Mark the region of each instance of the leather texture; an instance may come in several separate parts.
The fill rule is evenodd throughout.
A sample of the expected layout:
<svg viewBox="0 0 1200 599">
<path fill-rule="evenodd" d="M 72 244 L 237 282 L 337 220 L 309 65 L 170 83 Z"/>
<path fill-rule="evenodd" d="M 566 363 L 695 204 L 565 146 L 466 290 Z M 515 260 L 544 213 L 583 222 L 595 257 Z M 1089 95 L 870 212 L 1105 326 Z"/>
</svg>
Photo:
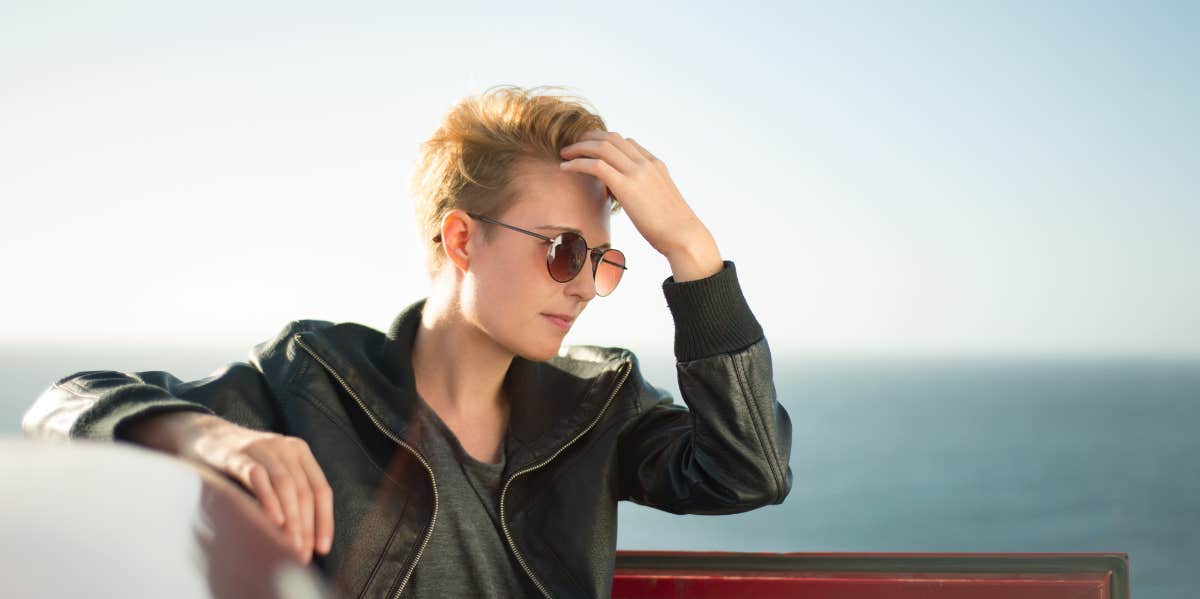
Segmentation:
<svg viewBox="0 0 1200 599">
<path fill-rule="evenodd" d="M 729 514 L 783 502 L 791 487 L 789 415 L 777 400 L 768 341 L 763 337 L 745 348 L 677 363 L 679 387 L 686 407 L 644 379 L 635 356 L 623 347 L 569 346 L 548 362 L 535 362 L 515 357 L 505 382 L 512 405 L 501 506 L 509 543 L 539 588 L 552 597 L 610 597 L 615 559 L 618 500 L 628 500 L 674 513 Z M 181 409 L 208 412 L 247 427 L 305 438 L 334 490 L 335 536 L 331 554 L 314 558 L 339 593 L 347 597 L 394 597 L 402 590 L 435 520 L 437 475 L 411 447 L 419 431 L 410 417 L 416 397 L 410 354 L 424 299 L 402 310 L 386 334 L 357 323 L 300 320 L 289 323 L 275 338 L 254 346 L 247 361 L 228 364 L 204 379 L 184 382 L 167 372 L 84 371 L 62 378 L 43 393 L 25 415 L 21 426 L 27 436 L 38 438 L 120 440 L 131 420 L 155 412 Z"/>
</svg>

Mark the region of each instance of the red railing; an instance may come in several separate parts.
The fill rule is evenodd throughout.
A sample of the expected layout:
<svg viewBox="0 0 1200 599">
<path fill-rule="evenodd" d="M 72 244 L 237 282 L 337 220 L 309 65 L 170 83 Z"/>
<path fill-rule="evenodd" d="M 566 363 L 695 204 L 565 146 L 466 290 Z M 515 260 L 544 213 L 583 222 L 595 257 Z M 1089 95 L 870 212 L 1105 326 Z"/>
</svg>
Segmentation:
<svg viewBox="0 0 1200 599">
<path fill-rule="evenodd" d="M 1010 554 L 988 553 L 790 553 L 783 554 L 699 552 L 618 551 L 613 599 L 654 598 L 689 598 L 694 599 L 744 597 L 759 599 L 810 597 L 825 599 L 993 599 L 1129 599 L 1128 556 L 1120 553 L 1032 553 Z"/>
</svg>

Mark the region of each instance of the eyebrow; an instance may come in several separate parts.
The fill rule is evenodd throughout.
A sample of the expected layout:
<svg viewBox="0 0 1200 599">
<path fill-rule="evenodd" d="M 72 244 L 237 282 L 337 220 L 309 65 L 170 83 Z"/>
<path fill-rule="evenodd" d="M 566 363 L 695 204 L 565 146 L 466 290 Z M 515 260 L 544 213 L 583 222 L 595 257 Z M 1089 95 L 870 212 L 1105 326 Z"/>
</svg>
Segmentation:
<svg viewBox="0 0 1200 599">
<path fill-rule="evenodd" d="M 563 231 L 573 232 L 583 237 L 582 233 L 579 229 L 572 227 L 560 225 L 541 225 L 534 227 L 535 229 Z M 611 242 L 607 242 L 593 247 L 598 248 L 611 249 Z"/>
</svg>

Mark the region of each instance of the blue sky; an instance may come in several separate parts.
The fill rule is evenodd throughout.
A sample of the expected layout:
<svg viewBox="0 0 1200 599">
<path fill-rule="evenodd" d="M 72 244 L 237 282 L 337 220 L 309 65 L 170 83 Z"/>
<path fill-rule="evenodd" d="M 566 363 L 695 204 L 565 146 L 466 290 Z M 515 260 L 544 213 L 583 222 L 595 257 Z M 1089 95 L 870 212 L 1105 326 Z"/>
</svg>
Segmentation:
<svg viewBox="0 0 1200 599">
<path fill-rule="evenodd" d="M 250 347 L 296 317 L 350 320 L 384 328 L 399 309 L 428 292 L 405 186 L 418 147 L 453 101 L 497 83 L 566 85 L 593 102 L 613 130 L 635 138 L 667 163 L 679 188 L 731 260 L 774 349 L 795 352 L 869 354 L 1046 354 L 1200 356 L 1200 114 L 1200 11 L 1195 3 L 986 3 L 674 4 L 459 3 L 452 14 L 382 2 L 329 4 L 109 2 L 101 6 L 28 2 L 0 7 L 0 274 L 5 282 L 0 343 Z M 669 352 L 672 326 L 659 286 L 670 270 L 623 216 L 614 221 L 613 244 L 626 250 L 631 269 L 617 294 L 593 302 L 566 340 Z"/>
</svg>

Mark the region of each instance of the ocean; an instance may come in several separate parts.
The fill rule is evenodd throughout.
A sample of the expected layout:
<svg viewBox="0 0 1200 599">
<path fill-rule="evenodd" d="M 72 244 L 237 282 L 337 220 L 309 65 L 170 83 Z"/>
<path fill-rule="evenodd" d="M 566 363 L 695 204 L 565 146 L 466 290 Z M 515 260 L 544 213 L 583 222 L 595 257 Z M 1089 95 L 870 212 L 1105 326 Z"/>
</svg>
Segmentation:
<svg viewBox="0 0 1200 599">
<path fill-rule="evenodd" d="M 1200 417 L 1200 360 L 1066 358 L 944 359 L 829 358 L 774 355 L 775 388 L 792 421 L 792 490 L 783 504 L 732 516 L 678 516 L 627 503 L 620 505 L 619 548 L 789 552 L 1121 552 L 1129 554 L 1133 593 L 1148 598 L 1193 597 L 1200 579 Z M 61 376 L 85 369 L 166 370 L 184 379 L 201 378 L 230 360 L 244 359 L 214 350 L 112 350 L 0 348 L 0 436 L 19 436 L 19 417 L 42 389 Z M 650 381 L 679 395 L 670 356 L 640 358 Z"/>
</svg>

